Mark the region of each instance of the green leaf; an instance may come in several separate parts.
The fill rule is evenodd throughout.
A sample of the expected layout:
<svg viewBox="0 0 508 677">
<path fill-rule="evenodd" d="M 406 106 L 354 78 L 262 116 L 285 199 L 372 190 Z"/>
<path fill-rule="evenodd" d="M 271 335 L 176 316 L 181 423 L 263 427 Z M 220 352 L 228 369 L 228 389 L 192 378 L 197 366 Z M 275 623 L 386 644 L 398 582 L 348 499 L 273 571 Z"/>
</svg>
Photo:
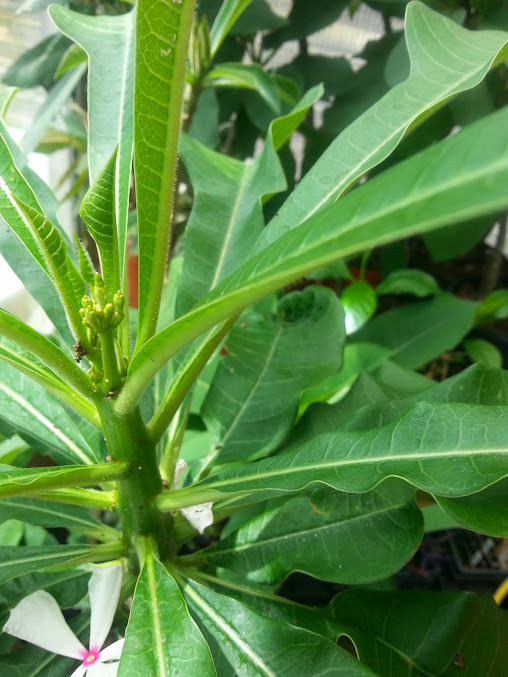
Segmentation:
<svg viewBox="0 0 508 677">
<path fill-rule="evenodd" d="M 508 487 L 508 481 L 504 479 L 478 493 L 454 499 L 438 496 L 435 497 L 438 503 L 445 513 L 465 528 L 488 535 L 503 538 L 508 537 L 508 508 L 506 504 L 506 495 Z"/>
<path fill-rule="evenodd" d="M 307 93 L 288 114 L 272 121 L 262 153 L 250 164 L 242 163 L 235 159 L 205 148 L 185 135 L 180 138 L 179 153 L 190 175 L 195 195 L 193 209 L 187 225 L 183 269 L 179 282 L 176 307 L 178 315 L 191 309 L 203 296 L 237 268 L 247 257 L 263 227 L 261 204 L 266 197 L 285 189 L 286 183 L 279 160 L 275 152 L 285 143 L 303 119 L 310 106 L 320 97 L 321 89 L 315 88 Z"/>
<path fill-rule="evenodd" d="M 53 5 L 49 10 L 50 15 L 60 31 L 73 40 L 87 52 L 89 62 L 88 85 L 88 158 L 91 183 L 95 181 L 110 159 L 114 151 L 118 146 L 115 192 L 115 215 L 118 232 L 120 279 L 124 280 L 128 211 L 133 145 L 133 116 L 135 11 L 117 16 L 89 16 L 72 11 L 64 7 Z M 140 14 L 144 3 L 140 3 Z"/>
<path fill-rule="evenodd" d="M 0 614 L 0 621 L 2 625 L 7 619 L 7 608 L 12 608 L 25 596 L 37 590 L 46 590 L 54 597 L 61 608 L 69 608 L 80 602 L 87 593 L 87 584 L 90 577 L 90 572 L 78 569 L 67 569 L 61 571 L 40 573 L 35 572 L 4 583 L 0 589 L 0 604 L 2 608 Z"/>
<path fill-rule="evenodd" d="M 85 195 L 80 208 L 80 214 L 97 246 L 100 257 L 102 276 L 106 285 L 112 293 L 120 289 L 120 274 L 115 207 L 115 171 L 117 163 L 117 149 L 115 149 L 106 166 L 100 171 L 92 185 Z"/>
<path fill-rule="evenodd" d="M 1 131 L 0 142 L 0 177 L 2 178 L 0 194 L 0 213 L 3 218 L 0 239 L 3 255 L 10 266 L 22 281 L 27 289 L 41 305 L 64 339 L 72 344 L 72 334 L 70 333 L 65 312 L 44 259 L 39 250 L 36 240 L 20 215 L 13 196 L 41 212 L 42 210 L 37 198 L 22 174 L 13 161 L 14 150 L 21 153 Z M 27 248 L 32 256 L 27 258 Z M 61 231 L 65 243 L 66 238 Z M 24 168 L 23 173 L 29 174 Z"/>
<path fill-rule="evenodd" d="M 70 390 L 68 385 L 61 385 L 61 380 L 53 373 L 53 369 L 60 373 L 69 384 L 85 396 L 90 398 L 94 395 L 93 387 L 89 378 L 56 344 L 9 313 L 0 309 L 0 330 L 3 337 L 0 341 L 3 357 L 12 361 L 16 361 L 19 367 L 23 362 L 27 368 L 44 376 L 48 382 L 53 381 L 54 385 Z M 50 369 L 43 366 L 41 362 L 52 367 Z M 32 361 L 31 368 L 27 362 Z"/>
<path fill-rule="evenodd" d="M 479 304 L 475 319 L 475 324 L 480 324 L 508 317 L 508 290 L 504 289 L 499 289 L 490 294 Z"/>
<path fill-rule="evenodd" d="M 288 433 L 295 417 L 301 390 L 315 383 L 331 370 L 338 370 L 341 364 L 342 350 L 345 337 L 343 313 L 336 296 L 328 288 L 310 287 L 301 292 L 294 292 L 282 298 L 277 309 L 277 316 L 265 318 L 256 314 L 246 316 L 231 331 L 226 344 L 227 355 L 222 358 L 202 408 L 202 415 L 209 430 L 216 463 L 238 462 L 267 455 L 277 448 Z"/>
<path fill-rule="evenodd" d="M 0 546 L 18 546 L 23 536 L 24 531 L 22 522 L 16 519 L 10 519 L 2 522 L 0 525 Z"/>
<path fill-rule="evenodd" d="M 137 4 L 134 112 L 134 164 L 136 183 L 139 255 L 139 304 L 137 350 L 155 333 L 166 267 L 170 230 L 173 191 L 185 69 L 190 31 L 194 14 L 194 0 L 176 4 L 169 0 L 143 0 Z M 162 35 L 159 31 L 161 25 L 165 27 Z"/>
<path fill-rule="evenodd" d="M 32 547 L 23 546 L 13 547 L 0 547 L 0 584 L 19 576 L 55 566 L 68 566 L 88 562 L 99 562 L 117 558 L 123 554 L 124 546 L 118 541 L 118 543 L 94 546 L 84 544 Z"/>
<path fill-rule="evenodd" d="M 197 675 L 204 677 L 216 675 L 210 651 L 201 633 L 189 614 L 184 600 L 176 582 L 159 562 L 151 556 L 146 558 L 144 566 L 137 582 L 118 673 L 119 677 L 127 677 L 141 675 L 149 675 L 155 677 L 170 677 L 170 675 Z"/>
<path fill-rule="evenodd" d="M 224 471 L 191 487 L 162 495 L 158 502 L 163 508 L 188 506 L 229 496 L 247 496 L 259 500 L 302 490 L 317 482 L 322 483 L 341 491 L 362 492 L 370 490 L 385 478 L 397 476 L 425 491 L 450 497 L 461 496 L 479 491 L 508 475 L 508 443 L 506 439 L 506 419 L 508 407 L 460 404 L 446 404 L 422 401 L 404 410 L 402 414 L 394 413 L 388 423 L 381 425 L 373 421 L 375 428 L 322 434 L 300 446 L 295 446 L 276 456 Z"/>
<path fill-rule="evenodd" d="M 80 64 L 87 63 L 88 59 L 88 55 L 78 44 L 74 43 L 65 52 L 59 64 L 55 74 L 55 79 L 57 79 Z"/>
<path fill-rule="evenodd" d="M 347 394 L 340 401 L 330 404 L 317 403 L 308 409 L 293 434 L 291 440 L 299 444 L 325 432 L 334 432 L 346 428 L 352 430 L 370 428 L 368 423 L 358 429 L 352 425 L 367 411 L 374 411 L 378 414 L 393 405 L 394 401 L 403 400 L 406 408 L 416 400 L 427 398 L 422 392 L 426 390 L 430 391 L 434 382 L 429 379 L 414 372 L 404 370 L 394 363 L 387 361 L 372 376 L 373 368 L 361 373 Z M 414 399 L 406 399 L 416 394 Z M 397 405 L 397 411 L 401 411 L 401 407 Z"/>
<path fill-rule="evenodd" d="M 419 297 L 433 296 L 441 293 L 440 287 L 433 276 L 423 271 L 419 270 L 402 269 L 391 272 L 375 289 L 377 296 L 389 294 L 410 294 Z"/>
<path fill-rule="evenodd" d="M 488 367 L 497 368 L 502 368 L 502 355 L 498 348 L 490 342 L 483 339 L 469 339 L 464 342 L 465 351 L 472 362 L 483 364 Z"/>
<path fill-rule="evenodd" d="M 388 157 L 408 131 L 434 110 L 459 93 L 473 87 L 481 82 L 491 67 L 502 60 L 506 54 L 507 34 L 491 31 L 476 32 L 468 31 L 419 2 L 410 2 L 407 7 L 405 27 L 405 34 L 411 61 L 411 71 L 407 80 L 392 89 L 339 135 L 304 178 L 268 226 L 255 249 L 259 251 L 323 207 L 332 203 L 368 171 Z M 309 12 L 317 16 L 321 13 Z"/>
<path fill-rule="evenodd" d="M 14 198 L 19 211 L 44 257 L 46 268 L 54 281 L 66 310 L 69 319 L 69 323 L 75 335 L 81 338 L 87 345 L 86 335 L 79 312 L 82 297 L 85 291 L 85 283 L 81 276 L 76 270 L 68 257 L 64 241 L 59 230 L 49 222 L 41 212 L 18 199 Z"/>
<path fill-rule="evenodd" d="M 0 334 L 0 357 L 14 367 L 35 381 L 50 393 L 71 408 L 96 427 L 100 426 L 99 416 L 95 406 L 74 390 L 63 380 L 36 358 L 34 354 L 23 349 L 13 341 L 10 341 Z M 6 323 L 2 321 L 2 314 L 0 311 L 0 327 Z M 55 354 L 59 349 L 55 346 Z"/>
<path fill-rule="evenodd" d="M 75 233 L 74 234 L 74 238 L 78 255 L 79 267 L 83 278 L 88 285 L 91 291 L 95 284 L 94 276 L 95 278 L 95 271 L 89 254 Z"/>
<path fill-rule="evenodd" d="M 506 612 L 498 607 L 490 596 L 475 595 L 459 592 L 379 592 L 372 590 L 349 590 L 336 596 L 329 608 L 329 612 L 337 621 L 339 628 L 353 640 L 361 661 L 381 675 L 414 676 L 431 677 L 439 675 L 450 677 L 462 674 L 454 662 L 459 651 L 466 672 L 472 675 L 503 675 L 508 659 L 508 623 Z"/>
<path fill-rule="evenodd" d="M 345 677 L 360 677 L 374 674 L 350 655 L 331 642 L 315 634 L 295 627 L 283 621 L 266 618 L 245 604 L 215 592 L 197 583 L 188 582 L 183 588 L 188 603 L 211 648 L 217 672 L 222 677 L 234 677 L 241 674 L 250 677 L 261 675 L 268 677 L 292 677 L 296 674 L 313 675 L 339 674 Z"/>
<path fill-rule="evenodd" d="M 389 349 L 374 343 L 354 342 L 356 343 L 347 343 L 344 349 L 342 367 L 339 372 L 328 376 L 315 386 L 304 390 L 301 395 L 298 414 L 299 419 L 311 404 L 317 402 L 336 401 L 345 396 L 362 371 L 369 372 L 375 369 L 388 359 L 391 353 Z"/>
<path fill-rule="evenodd" d="M 198 552 L 197 556 L 205 558 L 218 566 L 229 568 L 244 574 L 249 580 L 270 585 L 279 583 L 292 571 L 302 571 L 322 580 L 353 584 L 365 583 L 385 578 L 397 571 L 409 560 L 419 545 L 423 531 L 423 518 L 413 499 L 414 490 L 406 484 L 396 480 L 389 480 L 370 492 L 362 494 L 347 494 L 322 487 L 307 494 L 271 502 L 261 514 L 246 522 L 234 533 L 207 550 Z"/>
<path fill-rule="evenodd" d="M 253 0 L 224 0 L 224 1 L 215 19 L 210 32 L 210 48 L 212 60 L 225 38 L 228 34 L 236 21 L 242 13 L 250 4 Z"/>
<path fill-rule="evenodd" d="M 27 451 L 31 455 L 30 447 L 19 435 L 15 434 L 0 442 L 0 463 L 7 465 L 13 464 L 17 457 Z"/>
<path fill-rule="evenodd" d="M 471 250 L 473 246 L 484 239 L 492 228 L 496 217 L 492 215 L 488 215 L 462 223 L 459 223 L 445 230 L 424 234 L 423 239 L 426 247 L 434 260 L 439 262 L 449 260 L 461 256 Z"/>
<path fill-rule="evenodd" d="M 0 419 L 2 426 L 20 433 L 26 440 L 31 442 L 35 448 L 51 455 L 63 462 L 89 464 L 99 460 L 95 452 L 85 441 L 77 426 L 62 406 L 41 386 L 3 361 L 0 361 Z"/>
<path fill-rule="evenodd" d="M 46 468 L 16 468 L 0 465 L 0 497 L 3 498 L 46 491 L 50 489 L 75 485 L 94 485 L 98 483 L 122 478 L 127 472 L 127 464 L 116 462 L 91 466 L 58 466 Z"/>
<path fill-rule="evenodd" d="M 354 340 L 375 342 L 391 350 L 390 359 L 398 364 L 407 368 L 418 368 L 443 353 L 454 348 L 473 326 L 476 304 L 472 302 L 460 300 L 450 295 L 443 295 L 430 300 L 399 307 L 379 315 L 354 336 Z"/>
<path fill-rule="evenodd" d="M 347 335 L 352 334 L 361 328 L 375 312 L 377 305 L 377 301 L 375 292 L 369 284 L 363 280 L 356 280 L 346 287 L 339 297 L 345 313 L 345 325 Z"/>
<path fill-rule="evenodd" d="M 30 524 L 48 528 L 65 527 L 80 533 L 84 533 L 101 540 L 110 540 L 118 538 L 119 532 L 101 523 L 93 517 L 91 511 L 75 506 L 27 498 L 7 498 L 3 497 L 0 501 L 0 522 L 12 519 L 17 519 Z M 1 490 L 2 473 L 0 477 L 0 496 Z"/>
<path fill-rule="evenodd" d="M 508 203 L 504 180 L 508 180 L 508 112 L 504 109 L 401 163 L 356 189 L 335 204 L 323 209 L 287 234 L 273 245 L 252 258 L 219 285 L 193 310 L 153 338 L 130 364 L 126 387 L 117 400 L 117 408 L 120 412 L 125 401 L 133 403 L 150 379 L 176 351 L 208 328 L 282 286 L 336 259 L 351 255 L 394 240 L 456 222 L 458 214 L 490 212 L 493 203 L 500 207 Z M 462 301 L 461 330 L 470 322 L 466 308 L 473 307 Z M 448 303 L 445 297 L 434 300 Z"/>
<path fill-rule="evenodd" d="M 21 56 L 7 69 L 2 79 L 3 84 L 24 88 L 30 88 L 42 85 L 48 90 L 53 86 L 55 73 L 60 62 L 70 43 L 65 36 L 55 34 L 49 36 L 31 48 L 23 52 Z"/>
<path fill-rule="evenodd" d="M 223 63 L 213 68 L 207 75 L 204 86 L 240 88 L 249 89 L 255 91 L 259 94 L 276 115 L 280 112 L 280 103 L 275 83 L 268 73 L 267 73 L 257 64 L 227 63 Z"/>
<path fill-rule="evenodd" d="M 55 118 L 61 111 L 64 105 L 71 96 L 78 83 L 86 71 L 86 64 L 81 64 L 61 77 L 53 86 L 48 93 L 44 101 L 36 112 L 34 121 L 24 136 L 21 145 L 22 149 L 26 155 L 35 150 L 38 144 Z"/>
</svg>

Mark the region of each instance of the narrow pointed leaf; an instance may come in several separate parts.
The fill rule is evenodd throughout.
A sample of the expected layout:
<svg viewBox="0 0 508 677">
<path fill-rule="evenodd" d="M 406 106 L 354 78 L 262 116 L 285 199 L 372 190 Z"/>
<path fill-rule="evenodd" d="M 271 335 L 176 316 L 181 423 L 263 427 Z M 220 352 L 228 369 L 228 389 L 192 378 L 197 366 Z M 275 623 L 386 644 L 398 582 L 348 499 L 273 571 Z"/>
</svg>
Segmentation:
<svg viewBox="0 0 508 677">
<path fill-rule="evenodd" d="M 322 207 L 335 201 L 366 172 L 384 160 L 398 145 L 407 131 L 452 97 L 480 83 L 491 68 L 507 55 L 508 34 L 497 31 L 468 31 L 449 19 L 431 10 L 419 2 L 410 2 L 407 7 L 405 23 L 405 35 L 411 62 L 411 71 L 408 79 L 395 87 L 342 132 L 303 179 L 261 236 L 256 249 L 261 249 L 295 227 Z"/>
<path fill-rule="evenodd" d="M 4 340 L 5 350 L 11 352 L 16 349 L 12 346 L 19 346 L 19 352 L 22 357 L 23 350 L 32 353 L 42 362 L 46 365 L 45 372 L 50 379 L 50 373 L 53 369 L 63 376 L 65 380 L 77 390 L 87 397 L 93 397 L 93 387 L 89 378 L 77 365 L 77 364 L 50 340 L 9 313 L 0 309 L 0 331 L 7 341 Z M 37 369 L 37 359 L 32 368 Z M 48 365 L 52 369 L 47 369 Z"/>
<path fill-rule="evenodd" d="M 97 562 L 106 561 L 117 558 L 123 554 L 124 546 L 118 541 L 117 543 L 94 546 L 84 544 L 32 547 L 23 546 L 17 547 L 0 547 L 0 583 L 4 582 L 25 574 L 34 572 L 58 565 L 70 565 L 88 562 Z"/>
<path fill-rule="evenodd" d="M 311 287 L 301 292 L 294 292 L 284 297 L 279 303 L 276 316 L 266 318 L 256 314 L 247 316 L 231 330 L 225 348 L 229 354 L 222 357 L 202 408 L 202 415 L 209 430 L 211 446 L 215 451 L 215 463 L 239 462 L 267 455 L 278 447 L 289 431 L 296 415 L 300 393 L 303 388 L 317 382 L 326 374 L 340 369 L 345 334 L 343 312 L 336 296 L 327 288 Z"/>
<path fill-rule="evenodd" d="M 228 34 L 236 21 L 242 13 L 250 4 L 253 0 L 224 0 L 224 1 L 217 15 L 210 31 L 210 48 L 212 60 L 225 37 L 228 35 Z"/>
<path fill-rule="evenodd" d="M 102 540 L 115 540 L 120 536 L 118 531 L 101 523 L 93 517 L 91 511 L 78 506 L 64 505 L 52 502 L 21 497 L 5 498 L 0 499 L 0 522 L 10 519 L 17 519 L 30 524 L 47 528 L 66 527 L 79 533 L 83 533 Z M 2 491 L 1 486 L 2 476 L 0 473 L 0 496 Z"/>
<path fill-rule="evenodd" d="M 23 349 L 17 344 L 0 335 L 0 358 L 31 378 L 53 395 L 96 427 L 101 425 L 96 407 L 77 392 L 45 365 L 37 359 L 34 354 Z M 2 326 L 0 312 L 0 327 Z"/>
<path fill-rule="evenodd" d="M 290 677 L 296 675 L 316 675 L 339 674 L 345 677 L 360 677 L 375 674 L 333 643 L 317 635 L 297 628 L 282 621 L 277 621 L 264 617 L 243 603 L 215 592 L 199 584 L 190 582 L 184 586 L 184 593 L 202 631 L 209 638 L 217 673 L 222 677 L 233 677 L 240 674 L 250 677 Z"/>
<path fill-rule="evenodd" d="M 165 273 L 168 250 L 174 181 L 185 69 L 190 31 L 194 14 L 194 0 L 176 3 L 171 0 L 141 0 L 136 7 L 136 46 L 134 112 L 134 140 L 135 148 L 134 163 L 136 186 L 139 258 L 139 305 L 137 350 L 155 333 Z"/>
<path fill-rule="evenodd" d="M 248 256 L 263 227 L 263 220 L 261 204 L 264 198 L 285 189 L 286 181 L 280 162 L 275 151 L 283 145 L 302 121 L 309 108 L 320 96 L 321 88 L 314 88 L 308 92 L 288 114 L 272 120 L 262 153 L 249 165 L 206 148 L 184 134 L 179 140 L 179 154 L 190 175 L 195 195 L 193 207 L 186 229 L 185 252 L 182 273 L 179 280 L 176 306 L 177 316 L 187 312 L 208 292 L 238 267 Z"/>
<path fill-rule="evenodd" d="M 49 11 L 51 17 L 61 32 L 68 36 L 84 49 L 88 55 L 89 66 L 88 81 L 88 117 L 89 121 L 88 154 L 90 180 L 92 184 L 109 161 L 116 147 L 118 147 L 115 187 L 115 215 L 118 232 L 120 279 L 123 280 L 125 269 L 125 255 L 129 194 L 133 147 L 134 33 L 135 11 L 118 16 L 88 16 L 54 4 Z"/>
<path fill-rule="evenodd" d="M 216 675 L 210 651 L 202 635 L 189 613 L 185 602 L 176 582 L 159 562 L 152 557 L 147 557 L 136 587 L 123 650 L 118 673 L 119 677 L 133 677 L 146 674 L 155 677 L 168 677 L 178 674 L 203 677 L 211 677 Z"/>
<path fill-rule="evenodd" d="M 84 486 L 96 485 L 101 482 L 110 481 L 123 477 L 127 471 L 126 463 L 110 463 L 91 466 L 59 466 L 47 468 L 17 468 L 0 465 L 0 498 L 31 494 L 65 486 L 79 485 Z"/>
<path fill-rule="evenodd" d="M 423 518 L 413 499 L 414 490 L 406 484 L 391 479 L 369 493 L 360 494 L 346 494 L 323 487 L 290 499 L 272 502 L 263 513 L 241 526 L 236 532 L 209 549 L 198 553 L 219 566 L 234 569 L 252 581 L 273 585 L 279 583 L 292 571 L 303 571 L 319 579 L 351 584 L 361 584 L 388 577 L 400 569 L 411 557 L 419 545 L 423 532 Z"/>
<path fill-rule="evenodd" d="M 87 464 L 99 461 L 96 453 L 85 441 L 77 426 L 62 406 L 41 386 L 5 362 L 0 359 L 0 427 L 4 430 L 17 431 L 37 449 L 64 462 Z"/>
<path fill-rule="evenodd" d="M 115 174 L 117 163 L 117 152 L 116 148 L 104 168 L 100 171 L 81 203 L 80 214 L 87 227 L 89 232 L 97 244 L 100 256 L 102 276 L 106 285 L 113 294 L 120 288 L 120 278 L 119 255 L 115 206 Z"/>
<path fill-rule="evenodd" d="M 363 492 L 373 488 L 384 479 L 395 475 L 428 492 L 450 497 L 466 495 L 480 490 L 508 475 L 508 442 L 506 438 L 506 422 L 508 407 L 419 402 L 385 425 L 358 432 L 323 433 L 310 441 L 276 456 L 220 473 L 194 486 L 160 496 L 160 505 L 166 508 L 170 505 L 180 507 L 231 495 L 254 495 L 256 500 L 301 490 L 317 482 L 346 492 Z"/>
<path fill-rule="evenodd" d="M 390 359 L 405 368 L 419 368 L 442 353 L 454 348 L 473 326 L 477 303 L 458 299 L 454 296 L 444 294 L 427 301 L 405 305 L 378 315 L 354 336 L 354 340 L 372 342 L 382 345 L 391 351 Z"/>
<path fill-rule="evenodd" d="M 46 219 L 42 213 L 18 199 L 14 198 L 17 205 L 33 235 L 44 257 L 48 270 L 54 281 L 64 304 L 69 318 L 69 322 L 76 336 L 84 335 L 81 319 L 78 312 L 81 299 L 85 291 L 85 283 L 68 257 L 64 241 L 58 229 Z"/>
<path fill-rule="evenodd" d="M 206 86 L 250 89 L 257 92 L 274 113 L 280 113 L 280 103 L 275 82 L 258 64 L 226 63 L 217 66 L 210 71 L 207 76 L 205 82 Z"/>
<path fill-rule="evenodd" d="M 421 592 L 409 591 L 389 592 L 350 590 L 336 596 L 327 610 L 335 620 L 339 629 L 353 640 L 362 662 L 381 675 L 389 674 L 405 677 L 421 676 L 425 677 L 461 675 L 457 660 L 463 665 L 464 674 L 477 675 L 502 675 L 508 660 L 508 620 L 505 611 L 499 608 L 490 596 L 469 594 L 460 592 Z"/>
<path fill-rule="evenodd" d="M 140 394 L 152 376 L 181 347 L 211 326 L 260 298 L 322 265 L 391 241 L 454 223 L 465 214 L 471 215 L 491 212 L 493 204 L 499 208 L 508 205 L 508 197 L 505 187 L 508 177 L 508 110 L 503 109 L 460 133 L 450 137 L 387 171 L 358 188 L 336 203 L 320 211 L 265 250 L 252 258 L 216 288 L 194 309 L 154 337 L 132 361 L 124 391 L 117 401 L 117 406 L 121 411 L 123 399 L 133 401 L 133 391 Z"/>
<path fill-rule="evenodd" d="M 494 537 L 504 538 L 508 536 L 508 507 L 506 503 L 506 496 L 508 488 L 508 481 L 504 479 L 480 492 L 468 496 L 452 499 L 439 496 L 435 497 L 438 503 L 444 511 L 458 523 L 467 529 Z"/>
<path fill-rule="evenodd" d="M 50 90 L 54 83 L 54 75 L 59 64 L 70 43 L 66 37 L 58 34 L 48 36 L 34 46 L 27 50 L 7 69 L 2 78 L 2 83 L 24 89 L 35 87 L 40 85 Z"/>
<path fill-rule="evenodd" d="M 52 87 L 43 103 L 37 111 L 35 117 L 34 121 L 24 136 L 22 141 L 21 146 L 26 155 L 35 150 L 35 149 L 55 118 L 69 99 L 81 79 L 86 71 L 86 64 L 81 64 L 61 77 Z"/>
</svg>

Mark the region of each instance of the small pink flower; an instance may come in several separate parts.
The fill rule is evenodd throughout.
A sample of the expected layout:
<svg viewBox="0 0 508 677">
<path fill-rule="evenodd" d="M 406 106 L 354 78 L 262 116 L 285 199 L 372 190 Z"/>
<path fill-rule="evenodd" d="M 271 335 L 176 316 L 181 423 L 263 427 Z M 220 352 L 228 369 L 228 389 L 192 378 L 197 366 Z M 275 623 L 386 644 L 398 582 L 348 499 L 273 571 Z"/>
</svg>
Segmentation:
<svg viewBox="0 0 508 677">
<path fill-rule="evenodd" d="M 9 618 L 3 628 L 4 632 L 54 653 L 80 660 L 81 664 L 70 677 L 112 677 L 116 677 L 124 639 L 118 640 L 101 651 L 102 646 L 109 633 L 118 602 L 121 587 L 122 571 L 120 564 L 95 567 L 88 585 L 89 591 L 91 615 L 90 630 L 90 642 L 88 651 L 81 643 L 67 624 L 55 599 L 45 591 L 37 591 L 24 598 L 11 610 Z"/>
</svg>

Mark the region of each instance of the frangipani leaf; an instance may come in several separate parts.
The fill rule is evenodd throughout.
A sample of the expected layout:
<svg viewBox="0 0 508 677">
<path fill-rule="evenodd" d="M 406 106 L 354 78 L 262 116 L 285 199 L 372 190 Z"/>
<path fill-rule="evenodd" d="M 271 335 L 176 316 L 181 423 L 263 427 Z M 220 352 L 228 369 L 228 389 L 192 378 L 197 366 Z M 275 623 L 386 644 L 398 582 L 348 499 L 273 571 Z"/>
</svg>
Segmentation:
<svg viewBox="0 0 508 677">
<path fill-rule="evenodd" d="M 490 212 L 493 204 L 508 205 L 508 195 L 504 189 L 504 181 L 508 180 L 508 109 L 502 110 L 401 163 L 356 189 L 339 201 L 321 210 L 266 249 L 253 257 L 219 285 L 194 309 L 154 337 L 131 362 L 126 385 L 116 404 L 120 412 L 128 400 L 132 405 L 152 377 L 174 353 L 202 332 L 262 297 L 315 269 L 333 261 L 391 241 L 453 223 L 463 214 Z"/>
<path fill-rule="evenodd" d="M 137 583 L 117 677 L 134 677 L 147 674 L 156 677 L 170 677 L 177 674 L 200 677 L 215 677 L 216 673 L 209 648 L 187 609 L 186 604 L 177 584 L 160 562 L 150 556 L 146 559 Z"/>
<path fill-rule="evenodd" d="M 508 34 L 497 31 L 468 31 L 453 21 L 433 11 L 420 2 L 411 2 L 406 6 L 405 35 L 411 62 L 411 71 L 408 79 L 395 87 L 342 132 L 307 174 L 268 226 L 257 244 L 256 251 L 262 249 L 326 205 L 333 203 L 366 172 L 387 158 L 406 133 L 452 97 L 478 84 L 495 64 L 500 63 L 507 53 Z"/>
</svg>

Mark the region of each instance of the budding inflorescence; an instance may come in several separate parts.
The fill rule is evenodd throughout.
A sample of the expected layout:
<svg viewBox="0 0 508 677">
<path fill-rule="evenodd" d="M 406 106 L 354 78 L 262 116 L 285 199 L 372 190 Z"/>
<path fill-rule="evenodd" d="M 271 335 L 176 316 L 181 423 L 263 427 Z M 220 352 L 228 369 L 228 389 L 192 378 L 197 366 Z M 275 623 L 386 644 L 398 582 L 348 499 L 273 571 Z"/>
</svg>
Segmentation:
<svg viewBox="0 0 508 677">
<path fill-rule="evenodd" d="M 124 316 L 123 311 L 125 300 L 121 290 L 114 293 L 112 297 L 100 275 L 97 273 L 94 278 L 94 285 L 93 294 L 95 301 L 85 294 L 82 299 L 82 307 L 79 312 L 82 319 L 83 324 L 95 334 L 105 333 L 108 329 L 117 327 L 122 321 Z"/>
</svg>

